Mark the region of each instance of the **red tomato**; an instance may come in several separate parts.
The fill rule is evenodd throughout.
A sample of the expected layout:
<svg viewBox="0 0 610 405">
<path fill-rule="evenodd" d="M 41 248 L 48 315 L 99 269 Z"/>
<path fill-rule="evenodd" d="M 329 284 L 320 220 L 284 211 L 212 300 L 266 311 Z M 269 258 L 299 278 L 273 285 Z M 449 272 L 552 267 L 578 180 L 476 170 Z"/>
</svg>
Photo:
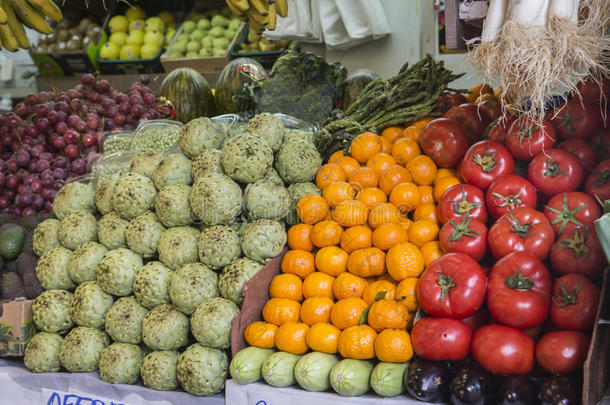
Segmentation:
<svg viewBox="0 0 610 405">
<path fill-rule="evenodd" d="M 598 131 L 596 135 L 590 140 L 591 144 L 595 151 L 599 159 L 602 160 L 610 158 L 610 128 L 605 128 Z"/>
<path fill-rule="evenodd" d="M 588 143 L 580 139 L 573 138 L 562 142 L 557 147 L 569 153 L 575 157 L 585 171 L 589 170 L 594 168 L 596 164 L 597 158 L 595 151 L 592 146 Z"/>
<path fill-rule="evenodd" d="M 600 296 L 600 289 L 586 277 L 580 274 L 567 274 L 557 279 L 553 285 L 552 294 L 552 301 L 550 311 L 550 317 L 553 323 L 562 330 L 591 331 L 594 325 Z"/>
<path fill-rule="evenodd" d="M 471 146 L 466 153 L 460 164 L 459 169 L 461 176 L 466 182 L 482 189 L 486 190 L 492 182 L 500 176 L 512 174 L 515 168 L 514 159 L 510 153 L 500 142 L 485 140 L 477 143 Z"/>
<path fill-rule="evenodd" d="M 553 195 L 545 205 L 544 212 L 557 234 L 561 234 L 565 231 L 572 231 L 577 228 L 591 224 L 602 215 L 597 202 L 594 198 L 587 194 L 582 192 L 566 192 Z"/>
<path fill-rule="evenodd" d="M 599 106 L 601 102 L 601 94 L 603 93 L 606 99 L 610 99 L 610 80 L 604 79 L 601 86 L 588 76 L 587 78 L 578 83 L 577 88 L 578 91 L 574 99 L 579 101 L 582 100 L 584 104 L 588 104 L 596 106 Z"/>
<path fill-rule="evenodd" d="M 552 280 L 549 272 L 540 259 L 531 254 L 522 252 L 515 252 L 497 261 L 489 275 L 487 290 L 487 305 L 491 314 L 497 321 L 519 329 L 527 329 L 543 323 L 548 314 L 550 304 Z"/>
<path fill-rule="evenodd" d="M 550 256 L 551 264 L 555 273 L 562 275 L 564 274 L 577 273 L 586 276 L 593 280 L 600 279 L 602 275 L 603 270 L 607 264 L 607 260 L 597 236 L 595 228 L 592 224 L 581 228 L 571 231 L 564 231 L 557 239 L 551 251 Z"/>
<path fill-rule="evenodd" d="M 497 374 L 527 374 L 533 368 L 534 362 L 534 343 L 533 339 L 517 329 L 502 325 L 496 324 L 490 324 L 482 327 L 474 333 L 472 337 L 471 348 L 472 357 L 485 369 L 490 372 Z"/>
<path fill-rule="evenodd" d="M 453 107 L 461 104 L 466 103 L 466 98 L 460 93 L 455 92 L 451 91 L 444 91 L 440 96 L 438 100 L 438 110 L 442 113 L 444 113 Z"/>
<path fill-rule="evenodd" d="M 575 191 L 582 182 L 583 174 L 582 167 L 576 158 L 567 152 L 559 149 L 549 149 L 535 156 L 531 161 L 528 167 L 527 177 L 543 195 L 551 195 L 566 191 Z"/>
<path fill-rule="evenodd" d="M 499 142 L 504 144 L 506 135 L 512 123 L 518 118 L 512 115 L 507 115 L 506 117 L 497 119 L 492 122 L 486 129 L 484 134 L 487 139 Z"/>
<path fill-rule="evenodd" d="M 425 359 L 437 361 L 446 360 L 462 360 L 468 356 L 469 349 L 472 332 L 469 326 L 459 320 L 446 318 L 438 318 L 426 317 L 419 320 L 414 326 L 411 332 L 411 338 L 413 349 L 418 356 Z"/>
<path fill-rule="evenodd" d="M 501 117 L 502 113 L 501 102 L 497 100 L 485 100 L 478 106 L 480 110 L 486 112 L 488 116 L 491 120 L 495 120 Z"/>
<path fill-rule="evenodd" d="M 420 135 L 419 139 L 422 149 L 426 155 L 430 156 L 439 167 L 456 167 L 468 149 L 468 140 L 465 133 L 456 121 L 443 118 L 437 118 L 428 123 Z"/>
<path fill-rule="evenodd" d="M 482 326 L 490 322 L 490 315 L 488 311 L 485 306 L 483 306 L 472 314 L 467 317 L 460 319 L 461 321 L 465 323 L 474 331 L 478 330 Z"/>
<path fill-rule="evenodd" d="M 486 276 L 478 263 L 469 256 L 462 253 L 449 253 L 434 261 L 422 274 L 417 284 L 417 297 L 422 309 L 432 316 L 458 319 L 466 317 L 476 311 L 483 303 L 485 296 L 485 290 Z"/>
<path fill-rule="evenodd" d="M 492 120 L 484 109 L 479 109 L 477 105 L 468 103 L 466 103 L 453 107 L 444 114 L 444 117 L 457 121 L 464 130 L 468 138 L 470 144 L 477 142 L 483 139 L 483 135 L 486 128 L 490 124 Z"/>
<path fill-rule="evenodd" d="M 535 188 L 528 180 L 522 177 L 514 175 L 501 176 L 493 182 L 487 190 L 486 195 L 486 199 L 487 207 L 491 216 L 496 219 L 513 210 L 520 207 L 536 208 L 537 196 Z"/>
<path fill-rule="evenodd" d="M 440 245 L 445 253 L 464 253 L 471 257 L 476 261 L 480 261 L 485 255 L 487 246 L 487 228 L 483 222 L 477 220 L 473 220 L 472 217 L 463 217 L 461 222 L 457 223 L 451 220 L 443 225 L 440 231 L 439 236 Z"/>
<path fill-rule="evenodd" d="M 577 138 L 584 139 L 590 138 L 596 132 L 600 125 L 601 119 L 601 114 L 599 108 L 593 105 L 582 105 L 579 100 L 572 100 L 559 107 L 560 111 L 551 121 L 559 137 L 565 139 Z"/>
<path fill-rule="evenodd" d="M 478 220 L 484 223 L 487 219 L 487 212 L 485 204 L 485 198 L 483 192 L 478 188 L 474 186 L 466 184 L 459 184 L 450 187 L 444 192 L 438 204 L 439 221 L 444 224 L 450 220 L 460 222 L 463 216 L 468 216 Z"/>
<path fill-rule="evenodd" d="M 590 195 L 594 197 L 596 196 L 602 202 L 610 199 L 610 159 L 606 159 L 598 164 L 593 170 L 586 180 L 585 183 L 585 191 Z"/>
<path fill-rule="evenodd" d="M 570 373 L 582 368 L 588 352 L 590 341 L 590 337 L 582 332 L 570 331 L 559 331 L 555 332 L 551 332 L 541 337 L 537 343 L 535 349 L 536 360 L 543 369 L 551 373 L 558 374 Z"/>
<path fill-rule="evenodd" d="M 523 117 L 516 120 L 510 127 L 505 139 L 505 143 L 514 158 L 521 160 L 528 161 L 538 154 L 544 151 L 552 148 L 555 144 L 556 137 L 554 128 L 548 120 L 544 120 L 541 125 L 528 118 Z"/>
<path fill-rule="evenodd" d="M 555 234 L 553 228 L 544 214 L 534 209 L 526 207 L 520 207 L 500 217 L 490 228 L 488 234 L 488 244 L 493 255 L 497 258 L 501 258 L 513 252 L 525 252 L 533 254 L 542 260 L 546 259 L 555 239 Z"/>
</svg>

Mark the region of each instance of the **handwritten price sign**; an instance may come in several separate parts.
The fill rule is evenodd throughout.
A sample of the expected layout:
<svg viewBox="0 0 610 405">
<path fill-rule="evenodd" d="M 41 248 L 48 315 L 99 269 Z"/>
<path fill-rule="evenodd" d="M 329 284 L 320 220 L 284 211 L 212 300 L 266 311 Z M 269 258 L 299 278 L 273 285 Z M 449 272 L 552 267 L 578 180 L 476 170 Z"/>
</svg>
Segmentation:
<svg viewBox="0 0 610 405">
<path fill-rule="evenodd" d="M 57 390 L 42 389 L 41 405 L 129 405 L 119 401 L 88 394 L 76 393 L 77 392 L 70 393 Z"/>
</svg>

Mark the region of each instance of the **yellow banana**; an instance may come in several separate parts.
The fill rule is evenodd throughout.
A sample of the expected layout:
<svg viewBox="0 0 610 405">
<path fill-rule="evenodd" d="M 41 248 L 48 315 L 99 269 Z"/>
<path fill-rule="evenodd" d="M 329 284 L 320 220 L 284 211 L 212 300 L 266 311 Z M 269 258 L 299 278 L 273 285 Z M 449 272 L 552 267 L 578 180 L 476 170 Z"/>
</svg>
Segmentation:
<svg viewBox="0 0 610 405">
<path fill-rule="evenodd" d="M 235 14 L 242 14 L 246 12 L 250 7 L 248 0 L 226 0 L 226 2 L 229 7 L 233 12 Z M 239 10 L 239 13 L 236 13 L 235 10 Z"/>
<path fill-rule="evenodd" d="M 258 26 L 262 26 L 264 30 L 264 27 L 269 24 L 267 23 L 269 22 L 267 16 L 260 15 L 254 8 L 250 8 L 247 12 L 248 19 L 251 21 L 255 21 Z"/>
<path fill-rule="evenodd" d="M 54 31 L 46 21 L 44 17 L 39 14 L 24 0 L 12 0 L 12 3 L 16 12 L 24 23 L 33 29 L 41 33 L 46 34 L 50 34 Z"/>
<path fill-rule="evenodd" d="M 250 4 L 254 10 L 258 11 L 257 12 L 263 16 L 267 16 L 269 12 L 269 5 L 267 1 L 268 0 L 250 0 Z"/>
<path fill-rule="evenodd" d="M 16 39 L 9 27 L 7 23 L 0 26 L 0 40 L 4 48 L 5 49 L 11 52 L 15 52 L 19 49 L 17 40 Z"/>
<path fill-rule="evenodd" d="M 236 8 L 230 1 L 231 0 L 227 0 L 226 4 L 231 11 L 234 16 L 241 17 L 239 18 L 245 17 L 245 12 L 241 11 L 241 10 Z"/>
<path fill-rule="evenodd" d="M 1 6 L 0 9 L 0 24 L 6 24 L 8 21 L 7 13 L 5 11 Z"/>
<path fill-rule="evenodd" d="M 282 17 L 286 17 L 288 13 L 288 5 L 287 0 L 276 0 L 276 2 L 275 2 L 277 14 Z"/>
<path fill-rule="evenodd" d="M 277 5 L 273 4 L 269 6 L 269 12 L 268 19 L 269 23 L 266 28 L 269 30 L 275 30 L 276 26 L 277 15 L 276 6 Z"/>
<path fill-rule="evenodd" d="M 0 4 L 2 8 L 6 11 L 8 20 L 8 25 L 11 31 L 16 39 L 19 46 L 24 49 L 29 49 L 30 45 L 29 39 L 28 39 L 24 28 L 20 20 L 15 13 L 15 11 L 11 5 L 9 0 L 0 0 Z"/>
<path fill-rule="evenodd" d="M 251 19 L 249 21 L 249 25 L 250 31 L 254 32 L 257 37 L 258 37 L 261 35 L 265 28 L 255 20 Z"/>
<path fill-rule="evenodd" d="M 29 3 L 35 8 L 50 19 L 55 22 L 60 22 L 64 19 L 61 11 L 59 7 L 51 0 L 28 0 Z"/>
</svg>

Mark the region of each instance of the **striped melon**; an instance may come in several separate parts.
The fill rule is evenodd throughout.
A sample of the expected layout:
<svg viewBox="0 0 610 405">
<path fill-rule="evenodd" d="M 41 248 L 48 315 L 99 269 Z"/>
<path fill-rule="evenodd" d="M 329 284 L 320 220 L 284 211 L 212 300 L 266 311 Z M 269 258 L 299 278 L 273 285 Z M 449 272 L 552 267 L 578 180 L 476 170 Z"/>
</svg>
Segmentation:
<svg viewBox="0 0 610 405">
<path fill-rule="evenodd" d="M 268 77 L 265 71 L 261 64 L 255 60 L 250 58 L 240 57 L 230 62 L 221 72 L 216 85 L 216 95 L 215 93 L 216 104 L 219 114 L 238 113 L 253 110 L 254 106 L 244 101 L 239 102 L 233 101 L 233 96 L 237 90 L 242 89 L 245 84 Z"/>
<path fill-rule="evenodd" d="M 180 68 L 173 71 L 166 76 L 161 85 L 158 94 L 159 97 L 164 97 L 172 104 L 176 114 L 176 118 L 181 122 L 186 123 L 196 118 L 214 115 L 214 101 L 210 86 L 203 76 L 193 69 L 189 68 Z"/>
<path fill-rule="evenodd" d="M 350 74 L 341 85 L 342 91 L 341 108 L 346 111 L 352 103 L 356 100 L 364 88 L 371 82 L 380 77 L 374 72 L 367 69 L 359 69 Z"/>
</svg>

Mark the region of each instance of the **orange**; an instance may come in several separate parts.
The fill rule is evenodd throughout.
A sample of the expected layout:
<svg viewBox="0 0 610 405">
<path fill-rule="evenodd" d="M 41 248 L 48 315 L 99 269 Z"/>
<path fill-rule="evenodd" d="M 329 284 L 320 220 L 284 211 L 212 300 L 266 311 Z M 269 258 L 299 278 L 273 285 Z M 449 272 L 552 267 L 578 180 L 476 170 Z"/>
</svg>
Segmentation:
<svg viewBox="0 0 610 405">
<path fill-rule="evenodd" d="M 423 130 L 428 123 L 434 119 L 433 117 L 428 117 L 424 118 L 411 124 L 413 126 L 420 129 L 421 130 Z"/>
<path fill-rule="evenodd" d="M 345 272 L 338 275 L 333 284 L 333 292 L 336 299 L 341 300 L 349 298 L 361 298 L 364 291 L 364 289 L 369 285 L 365 279 L 347 272 Z"/>
<path fill-rule="evenodd" d="M 458 178 L 454 176 L 450 176 L 448 177 L 444 177 L 435 182 L 434 189 L 434 198 L 436 202 L 440 201 L 441 197 L 446 190 L 453 185 L 460 184 L 460 182 Z"/>
<path fill-rule="evenodd" d="M 470 88 L 470 93 L 465 96 L 468 103 L 474 103 L 478 97 L 482 95 L 487 93 L 494 94 L 493 89 L 492 87 L 487 84 L 479 83 Z"/>
<path fill-rule="evenodd" d="M 329 184 L 336 182 L 345 182 L 347 177 L 342 167 L 335 163 L 327 163 L 320 168 L 316 176 L 316 184 L 318 188 L 322 189 Z"/>
<path fill-rule="evenodd" d="M 377 172 L 372 168 L 368 167 L 362 167 L 355 170 L 348 176 L 348 180 L 351 185 L 357 190 L 359 190 L 370 187 L 377 187 L 378 183 L 379 176 Z"/>
<path fill-rule="evenodd" d="M 312 194 L 302 197 L 297 203 L 296 210 L 301 221 L 307 224 L 314 224 L 327 217 L 329 209 L 328 203 L 324 197 L 316 194 Z"/>
<path fill-rule="evenodd" d="M 418 308 L 418 302 L 416 294 L 416 289 L 418 281 L 418 278 L 414 277 L 408 277 L 401 281 L 396 287 L 395 294 L 395 298 L 398 302 L 406 307 L 408 312 L 415 312 Z"/>
<path fill-rule="evenodd" d="M 440 245 L 439 241 L 430 241 L 423 244 L 421 248 L 422 256 L 423 254 L 424 264 L 426 268 L 433 262 L 444 254 L 444 252 Z"/>
<path fill-rule="evenodd" d="M 371 132 L 366 132 L 356 136 L 352 141 L 350 148 L 350 152 L 351 156 L 361 163 L 364 163 L 371 157 L 375 154 L 381 152 L 382 146 L 382 142 L 379 136 Z"/>
<path fill-rule="evenodd" d="M 372 328 L 367 325 L 359 325 L 350 327 L 342 331 L 339 337 L 338 344 L 339 353 L 345 358 L 360 359 L 372 359 L 375 355 L 374 343 L 377 334 Z"/>
<path fill-rule="evenodd" d="M 361 201 L 366 204 L 367 207 L 371 208 L 378 204 L 387 202 L 387 195 L 380 188 L 374 187 L 368 187 L 363 189 L 359 190 L 356 196 L 356 200 Z"/>
<path fill-rule="evenodd" d="M 439 232 L 439 228 L 438 224 L 429 220 L 424 219 L 415 221 L 408 231 L 408 237 L 409 241 L 419 247 L 423 246 L 424 243 L 431 241 L 437 240 Z"/>
<path fill-rule="evenodd" d="M 425 185 L 421 185 L 418 187 L 420 191 L 421 197 L 420 203 L 423 204 L 434 204 L 435 202 L 433 194 L 433 187 L 431 186 Z"/>
<path fill-rule="evenodd" d="M 387 272 L 381 275 L 376 277 L 371 283 L 377 281 L 383 280 L 388 281 L 396 285 L 395 279 L 394 281 L 387 273 Z"/>
<path fill-rule="evenodd" d="M 302 280 L 296 275 L 288 273 L 283 273 L 275 276 L 271 281 L 269 289 L 269 294 L 271 298 L 284 298 L 300 302 L 303 298 L 302 291 Z"/>
<path fill-rule="evenodd" d="M 304 280 L 307 276 L 315 271 L 314 256 L 311 252 L 300 250 L 288 250 L 282 259 L 281 266 L 282 272 L 296 275 Z"/>
<path fill-rule="evenodd" d="M 430 185 L 433 183 L 436 173 L 437 168 L 432 159 L 425 155 L 419 155 L 414 157 L 407 162 L 406 167 L 409 171 L 414 182 L 418 185 Z"/>
<path fill-rule="evenodd" d="M 341 331 L 335 326 L 328 323 L 318 323 L 311 325 L 306 334 L 306 343 L 313 351 L 333 354 L 337 353 L 338 347 L 338 339 Z"/>
<path fill-rule="evenodd" d="M 380 137 L 380 138 L 382 145 L 381 153 L 390 154 L 391 154 L 392 144 L 392 143 L 389 139 L 382 137 Z"/>
<path fill-rule="evenodd" d="M 348 253 L 336 246 L 328 246 L 322 248 L 316 252 L 315 261 L 316 268 L 320 271 L 333 276 L 337 276 L 346 271 L 347 267 Z"/>
<path fill-rule="evenodd" d="M 385 253 L 381 250 L 375 247 L 359 249 L 352 252 L 349 257 L 347 265 L 348 267 L 348 271 L 360 277 L 367 277 L 381 275 L 385 270 Z"/>
<path fill-rule="evenodd" d="M 336 163 L 340 166 L 341 166 L 347 176 L 348 176 L 355 170 L 361 167 L 357 160 L 349 156 L 345 156 L 343 157 L 338 159 L 335 163 Z"/>
<path fill-rule="evenodd" d="M 413 140 L 416 141 L 421 133 L 422 129 L 413 126 L 409 126 L 404 129 L 402 135 L 403 139 Z"/>
<path fill-rule="evenodd" d="M 383 203 L 377 205 L 370 210 L 369 217 L 369 225 L 374 228 L 386 223 L 397 223 L 401 221 L 403 217 L 400 213 L 399 209 L 393 204 L 389 203 Z"/>
<path fill-rule="evenodd" d="M 409 242 L 404 242 L 396 245 L 388 251 L 386 258 L 386 264 L 388 273 L 394 280 L 401 281 L 409 277 L 418 277 L 424 271 L 424 262 L 422 253 L 417 246 Z"/>
<path fill-rule="evenodd" d="M 334 277 L 322 272 L 314 272 L 305 279 L 303 283 L 303 294 L 305 298 L 316 297 L 326 297 L 332 299 L 334 298 L 333 289 Z"/>
<path fill-rule="evenodd" d="M 334 304 L 333 300 L 327 297 L 309 297 L 302 303 L 300 311 L 300 321 L 310 326 L 316 323 L 323 322 L 330 322 L 330 318 L 331 310 Z"/>
<path fill-rule="evenodd" d="M 331 218 L 341 226 L 347 227 L 366 224 L 368 216 L 369 209 L 364 202 L 356 200 L 348 200 L 337 205 L 331 214 Z"/>
<path fill-rule="evenodd" d="M 408 332 L 404 330 L 386 329 L 379 333 L 375 341 L 375 354 L 378 360 L 385 362 L 408 362 L 413 356 L 413 350 Z"/>
<path fill-rule="evenodd" d="M 328 163 L 335 163 L 341 158 L 345 156 L 344 152 L 343 150 L 339 150 L 331 154 L 328 160 Z"/>
<path fill-rule="evenodd" d="M 298 355 L 306 353 L 309 350 L 306 342 L 306 335 L 309 328 L 305 323 L 292 322 L 287 322 L 279 327 L 275 334 L 275 344 L 278 350 Z"/>
<path fill-rule="evenodd" d="M 407 232 L 407 234 L 413 222 L 411 219 L 404 217 L 403 217 L 399 223 Z"/>
<path fill-rule="evenodd" d="M 437 208 L 434 204 L 430 203 L 425 203 L 418 206 L 413 213 L 413 220 L 416 221 L 422 219 L 426 219 L 436 223 L 438 223 L 438 213 Z"/>
<path fill-rule="evenodd" d="M 393 299 L 395 294 L 395 290 L 396 286 L 393 282 L 386 280 L 379 280 L 375 281 L 365 288 L 362 298 L 365 302 L 369 305 L 373 304 L 378 297 L 383 297 L 387 299 Z"/>
<path fill-rule="evenodd" d="M 379 179 L 379 188 L 388 196 L 396 186 L 402 183 L 409 182 L 411 181 L 411 177 L 407 169 L 399 165 L 395 165 L 390 167 L 385 171 L 381 175 Z"/>
<path fill-rule="evenodd" d="M 390 167 L 396 165 L 396 159 L 390 155 L 386 153 L 378 153 L 374 155 L 367 161 L 366 166 L 375 170 L 379 177 Z"/>
<path fill-rule="evenodd" d="M 455 177 L 455 171 L 454 169 L 446 168 L 438 168 L 437 171 L 435 178 L 434 183 L 436 183 L 441 179 L 447 177 Z"/>
<path fill-rule="evenodd" d="M 356 226 L 350 227 L 345 230 L 341 236 L 341 248 L 348 253 L 351 253 L 355 250 L 360 249 L 367 248 L 372 246 L 372 232 L 370 228 L 362 225 L 363 226 Z"/>
<path fill-rule="evenodd" d="M 343 231 L 342 227 L 334 221 L 329 220 L 325 220 L 315 224 L 312 230 L 311 239 L 313 244 L 317 247 L 323 247 L 327 246 L 338 245 L 340 241 L 341 235 Z"/>
<path fill-rule="evenodd" d="M 407 138 L 399 139 L 393 144 L 391 154 L 396 160 L 400 165 L 405 166 L 407 162 L 416 156 L 418 156 L 421 152 L 420 146 L 416 140 Z"/>
<path fill-rule="evenodd" d="M 281 298 L 271 298 L 264 306 L 262 312 L 263 319 L 267 322 L 275 325 L 280 326 L 286 322 L 291 321 L 297 322 L 299 318 L 300 305 L 297 301 Z"/>
<path fill-rule="evenodd" d="M 397 185 L 391 193 L 389 200 L 393 204 L 403 213 L 407 213 L 412 211 L 417 208 L 421 201 L 421 193 L 417 185 L 411 182 L 406 182 Z"/>
<path fill-rule="evenodd" d="M 336 182 L 327 185 L 322 191 L 323 197 L 328 201 L 328 205 L 333 208 L 342 202 L 345 201 L 354 199 L 356 193 L 356 189 L 350 184 L 346 182 Z"/>
<path fill-rule="evenodd" d="M 255 322 L 247 326 L 244 332 L 244 337 L 246 341 L 249 345 L 258 347 L 263 348 L 274 348 L 274 337 L 278 327 L 273 324 L 260 321 Z"/>
<path fill-rule="evenodd" d="M 336 302 L 332 308 L 331 313 L 331 321 L 333 325 L 340 329 L 345 329 L 349 327 L 359 325 L 363 314 L 368 305 L 363 299 L 353 297 L 351 298 L 342 299 Z"/>
<path fill-rule="evenodd" d="M 403 128 L 399 126 L 392 126 L 385 128 L 381 133 L 382 137 L 387 139 L 391 142 L 395 141 L 402 136 L 402 134 Z"/>
<path fill-rule="evenodd" d="M 402 329 L 406 328 L 409 315 L 406 307 L 402 305 L 398 302 L 392 299 L 385 298 L 377 300 L 371 304 L 368 314 L 367 323 L 370 326 L 378 332 L 384 329 Z"/>
<path fill-rule="evenodd" d="M 408 238 L 407 231 L 403 227 L 403 226 L 397 223 L 389 223 L 378 226 L 373 232 L 372 241 L 374 246 L 382 250 L 386 251 L 395 245 L 402 242 L 406 242 Z"/>
<path fill-rule="evenodd" d="M 309 251 L 313 250 L 313 244 L 311 241 L 311 235 L 313 226 L 309 224 L 298 224 L 289 228 L 287 235 L 287 242 L 290 249 L 297 249 L 302 250 Z"/>
</svg>

